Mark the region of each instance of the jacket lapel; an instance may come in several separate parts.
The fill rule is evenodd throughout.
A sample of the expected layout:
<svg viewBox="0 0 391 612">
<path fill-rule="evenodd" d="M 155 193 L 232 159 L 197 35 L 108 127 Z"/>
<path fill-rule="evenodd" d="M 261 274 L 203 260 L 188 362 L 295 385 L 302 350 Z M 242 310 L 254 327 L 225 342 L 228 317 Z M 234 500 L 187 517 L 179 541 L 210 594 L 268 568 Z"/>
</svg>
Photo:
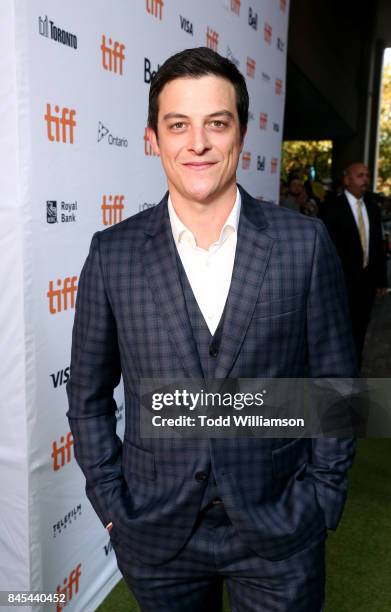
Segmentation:
<svg viewBox="0 0 391 612">
<path fill-rule="evenodd" d="M 196 378 L 203 378 L 203 374 L 196 345 L 194 340 L 180 281 L 175 250 L 175 245 L 172 235 L 167 206 L 168 192 L 161 202 L 153 210 L 145 230 L 147 235 L 143 248 L 143 262 L 145 274 L 151 289 L 156 306 L 166 326 L 173 349 L 176 351 L 187 377 Z"/>
<path fill-rule="evenodd" d="M 270 257 L 274 241 L 265 231 L 267 223 L 261 204 L 240 188 L 242 201 L 234 266 L 230 288 L 227 300 L 223 331 L 215 372 L 215 378 L 224 378 L 228 376 L 242 345 L 248 327 L 250 323 Z"/>
</svg>

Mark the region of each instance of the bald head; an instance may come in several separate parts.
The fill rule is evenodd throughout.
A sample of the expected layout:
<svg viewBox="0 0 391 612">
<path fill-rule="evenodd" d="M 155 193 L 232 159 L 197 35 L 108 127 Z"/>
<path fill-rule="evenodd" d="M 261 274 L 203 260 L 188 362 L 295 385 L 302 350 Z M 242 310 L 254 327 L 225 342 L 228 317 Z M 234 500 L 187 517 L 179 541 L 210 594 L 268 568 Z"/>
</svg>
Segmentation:
<svg viewBox="0 0 391 612">
<path fill-rule="evenodd" d="M 370 180 L 370 176 L 368 167 L 362 163 L 352 163 L 346 168 L 344 176 L 344 185 L 347 190 L 354 196 L 358 199 L 362 197 L 369 188 Z"/>
</svg>

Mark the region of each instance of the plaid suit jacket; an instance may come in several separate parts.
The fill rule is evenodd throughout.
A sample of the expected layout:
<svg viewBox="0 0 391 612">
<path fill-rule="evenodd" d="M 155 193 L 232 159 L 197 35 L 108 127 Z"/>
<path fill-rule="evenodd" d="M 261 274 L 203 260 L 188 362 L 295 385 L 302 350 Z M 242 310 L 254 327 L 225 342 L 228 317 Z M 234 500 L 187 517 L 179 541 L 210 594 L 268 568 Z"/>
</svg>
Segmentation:
<svg viewBox="0 0 391 612">
<path fill-rule="evenodd" d="M 178 275 L 174 243 L 169 222 L 166 194 L 160 204 L 93 236 L 90 251 L 80 277 L 74 326 L 70 378 L 67 387 L 70 408 L 67 414 L 74 439 L 75 456 L 86 477 L 86 492 L 103 525 L 113 521 L 112 538 L 114 547 L 119 546 L 145 563 L 158 564 L 174 556 L 187 540 L 197 516 L 206 483 L 194 477 L 199 472 L 213 472 L 227 512 L 241 536 L 254 551 L 268 559 L 282 559 L 305 547 L 309 541 L 326 528 L 336 529 L 346 497 L 347 471 L 353 460 L 355 444 L 352 439 L 217 439 L 205 440 L 143 439 L 139 432 L 139 382 L 141 378 L 203 378 Z M 296 377 L 351 377 L 357 374 L 343 280 L 338 257 L 322 223 L 267 202 L 258 203 L 240 187 L 242 199 L 237 248 L 219 353 L 216 357 L 215 378 Z M 123 375 L 125 394 L 125 433 L 123 443 L 117 435 L 113 390 Z"/>
</svg>

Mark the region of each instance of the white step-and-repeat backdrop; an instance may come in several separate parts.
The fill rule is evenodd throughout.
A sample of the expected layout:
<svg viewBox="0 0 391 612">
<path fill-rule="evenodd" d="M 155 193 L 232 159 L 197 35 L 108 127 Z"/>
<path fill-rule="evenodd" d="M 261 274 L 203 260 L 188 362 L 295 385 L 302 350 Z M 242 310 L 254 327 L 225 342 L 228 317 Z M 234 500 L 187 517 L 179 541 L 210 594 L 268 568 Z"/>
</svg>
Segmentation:
<svg viewBox="0 0 391 612">
<path fill-rule="evenodd" d="M 245 75 L 250 93 L 250 122 L 238 173 L 241 184 L 259 199 L 278 200 L 287 43 L 288 0 L 117 0 L 111 3 L 104 0 L 3 0 L 0 9 L 1 36 L 0 159 L 4 177 L 0 205 L 1 285 L 0 326 L 5 359 L 0 367 L 4 408 L 0 436 L 0 590 L 18 589 L 67 594 L 67 610 L 92 611 L 120 578 L 108 536 L 84 495 L 84 480 L 74 458 L 72 437 L 65 414 L 67 409 L 65 386 L 69 375 L 71 333 L 79 275 L 93 233 L 158 203 L 167 188 L 158 157 L 154 156 L 145 132 L 149 84 L 160 64 L 172 53 L 192 46 L 209 46 L 232 60 Z M 118 389 L 118 429 L 121 434 L 124 420 L 123 395 Z"/>
</svg>

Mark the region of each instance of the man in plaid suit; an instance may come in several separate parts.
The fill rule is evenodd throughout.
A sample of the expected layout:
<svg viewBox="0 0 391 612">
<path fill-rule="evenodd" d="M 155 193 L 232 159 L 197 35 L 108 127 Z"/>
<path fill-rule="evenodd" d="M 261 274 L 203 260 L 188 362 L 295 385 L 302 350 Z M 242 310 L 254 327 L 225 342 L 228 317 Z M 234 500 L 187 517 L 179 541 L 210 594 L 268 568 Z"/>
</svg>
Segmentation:
<svg viewBox="0 0 391 612">
<path fill-rule="evenodd" d="M 149 103 L 149 137 L 156 153 L 160 155 L 168 183 L 168 192 L 158 205 L 94 236 L 80 279 L 73 337 L 68 416 L 75 443 L 75 456 L 86 477 L 86 492 L 95 510 L 110 534 L 120 570 L 145 612 L 221 611 L 221 586 L 225 579 L 233 612 L 267 611 L 314 612 L 322 609 L 324 593 L 324 544 L 327 529 L 336 529 L 346 500 L 346 473 L 353 460 L 354 442 L 350 439 L 261 439 L 251 438 L 191 440 L 187 438 L 151 439 L 140 437 L 140 380 L 144 378 L 182 378 L 226 379 L 271 377 L 282 378 L 356 376 L 356 367 L 340 264 L 322 223 L 267 203 L 258 203 L 236 183 L 236 170 L 247 126 L 248 96 L 244 79 L 233 63 L 207 48 L 195 48 L 174 55 L 162 65 L 151 85 Z M 123 376 L 126 403 L 124 441 L 117 436 L 113 390 Z"/>
</svg>

